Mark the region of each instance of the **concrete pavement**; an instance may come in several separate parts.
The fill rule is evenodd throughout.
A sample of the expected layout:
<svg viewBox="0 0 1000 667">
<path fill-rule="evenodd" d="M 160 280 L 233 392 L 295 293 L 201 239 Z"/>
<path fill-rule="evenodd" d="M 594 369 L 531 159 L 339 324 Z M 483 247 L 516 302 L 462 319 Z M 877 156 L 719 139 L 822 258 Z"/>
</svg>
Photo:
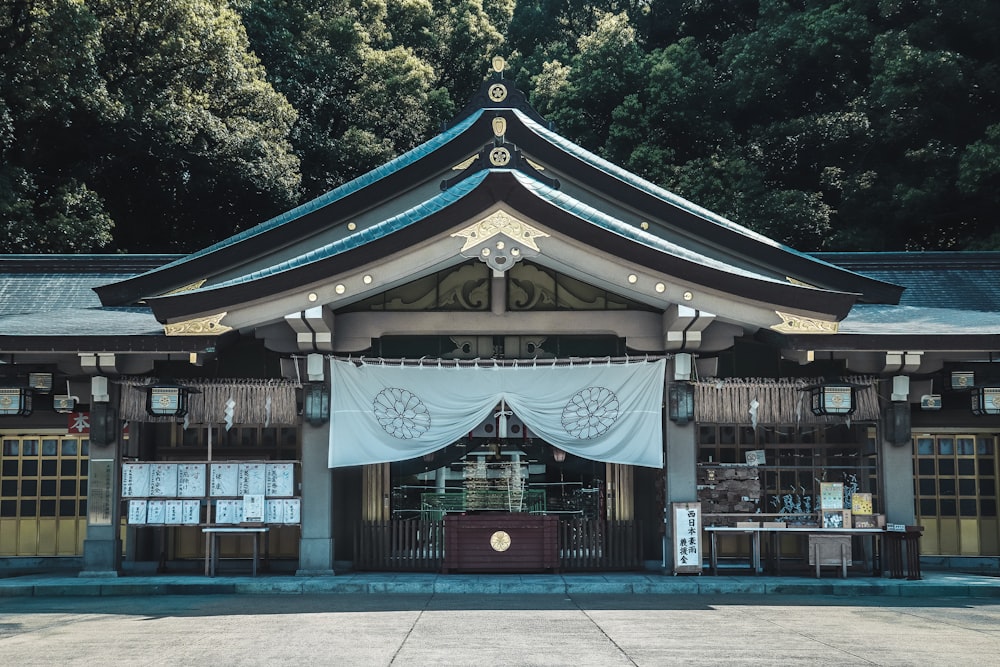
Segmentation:
<svg viewBox="0 0 1000 667">
<path fill-rule="evenodd" d="M 677 594 L 631 594 L 483 595 L 345 593 L 288 595 L 169 595 L 98 597 L 45 597 L 0 599 L 0 662 L 20 667 L 90 665 L 162 666 L 219 665 L 249 666 L 308 665 L 312 667 L 553 665 L 570 667 L 740 665 L 924 665 L 936 667 L 996 664 L 1000 649 L 1000 606 L 997 599 L 815 595 Z"/>
<path fill-rule="evenodd" d="M 335 576 L 262 575 L 256 576 L 149 575 L 145 576 L 93 577 L 71 574 L 34 574 L 0 579 L 0 597 L 133 596 L 233 594 L 243 595 L 304 594 L 542 595 L 547 594 L 572 595 L 714 595 L 718 594 L 860 596 L 878 596 L 890 598 L 953 597 L 1000 600 L 1000 577 L 944 572 L 924 572 L 921 580 L 913 581 L 854 575 L 842 579 L 829 572 L 819 579 L 801 576 L 665 575 L 654 572 L 635 573 L 495 575 L 377 573 L 351 573 Z"/>
</svg>

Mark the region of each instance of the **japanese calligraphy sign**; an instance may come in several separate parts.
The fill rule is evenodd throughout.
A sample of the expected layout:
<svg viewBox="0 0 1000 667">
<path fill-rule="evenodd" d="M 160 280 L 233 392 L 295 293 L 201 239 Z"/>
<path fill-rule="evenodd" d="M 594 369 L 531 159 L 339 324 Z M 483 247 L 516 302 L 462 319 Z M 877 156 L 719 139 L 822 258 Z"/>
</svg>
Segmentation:
<svg viewBox="0 0 1000 667">
<path fill-rule="evenodd" d="M 701 539 L 702 535 L 701 502 L 691 502 L 689 503 L 672 503 L 674 568 L 674 573 L 702 573 L 702 550 Z"/>
</svg>

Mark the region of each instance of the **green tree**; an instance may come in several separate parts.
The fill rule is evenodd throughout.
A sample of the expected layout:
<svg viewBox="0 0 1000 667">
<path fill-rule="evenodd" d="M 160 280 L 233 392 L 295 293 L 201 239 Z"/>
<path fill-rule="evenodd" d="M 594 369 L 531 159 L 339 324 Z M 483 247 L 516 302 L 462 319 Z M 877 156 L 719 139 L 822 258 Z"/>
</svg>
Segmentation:
<svg viewBox="0 0 1000 667">
<path fill-rule="evenodd" d="M 82 167 L 80 137 L 96 124 L 114 122 L 122 113 L 109 97 L 98 71 L 100 52 L 99 24 L 84 5 L 66 0 L 35 1 L 0 4 L 0 100 L 0 252 L 89 252 L 109 244 L 113 222 L 102 199 L 87 185 L 88 170 Z"/>
<path fill-rule="evenodd" d="M 0 88 L 6 135 L 0 184 L 0 208 L 13 238 L 23 240 L 21 247 L 59 251 L 90 251 L 106 245 L 113 225 L 112 249 L 134 251 L 191 250 L 228 235 L 286 207 L 296 199 L 299 167 L 287 138 L 296 113 L 266 82 L 260 63 L 249 52 L 240 19 L 223 0 L 132 1 L 110 0 L 32 0 L 5 4 L 0 11 L 0 48 L 4 49 Z"/>
<path fill-rule="evenodd" d="M 237 5 L 247 28 L 252 48 L 266 66 L 269 78 L 299 112 L 292 136 L 296 153 L 302 158 L 303 196 L 312 198 L 387 161 L 431 136 L 455 108 L 447 91 L 437 85 L 440 75 L 418 52 L 432 52 L 440 37 L 435 32 L 434 6 L 420 0 L 360 3 L 332 0 L 244 0 Z M 479 63 L 480 79 L 486 62 Z"/>
</svg>

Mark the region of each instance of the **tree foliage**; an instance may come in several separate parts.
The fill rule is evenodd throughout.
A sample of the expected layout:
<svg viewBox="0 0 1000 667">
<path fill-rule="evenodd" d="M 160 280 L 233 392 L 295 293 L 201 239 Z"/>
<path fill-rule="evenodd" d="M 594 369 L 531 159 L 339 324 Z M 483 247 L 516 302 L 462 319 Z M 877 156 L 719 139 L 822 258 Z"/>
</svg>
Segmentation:
<svg viewBox="0 0 1000 667">
<path fill-rule="evenodd" d="M 492 54 L 508 54 L 512 74 L 561 134 L 711 210 L 804 250 L 1000 248 L 994 217 L 1000 198 L 1000 4 L 991 0 L 233 0 L 10 0 L 0 4 L 0 252 L 185 251 L 206 245 L 349 180 L 428 139 L 480 85 Z"/>
</svg>

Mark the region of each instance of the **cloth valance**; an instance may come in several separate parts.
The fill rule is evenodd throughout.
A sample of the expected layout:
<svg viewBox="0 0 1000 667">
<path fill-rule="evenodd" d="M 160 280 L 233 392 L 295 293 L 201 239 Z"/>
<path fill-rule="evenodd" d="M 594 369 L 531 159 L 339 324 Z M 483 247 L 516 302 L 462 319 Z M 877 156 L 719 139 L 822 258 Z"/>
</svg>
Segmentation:
<svg viewBox="0 0 1000 667">
<path fill-rule="evenodd" d="M 406 460 L 431 453 L 466 436 L 502 404 L 519 417 L 534 435 L 569 453 L 592 460 L 660 468 L 663 463 L 663 426 L 662 407 L 665 360 L 613 362 L 597 361 L 587 364 L 520 366 L 448 366 L 424 365 L 410 366 L 331 359 L 332 388 L 329 452 L 330 468 Z"/>
</svg>

